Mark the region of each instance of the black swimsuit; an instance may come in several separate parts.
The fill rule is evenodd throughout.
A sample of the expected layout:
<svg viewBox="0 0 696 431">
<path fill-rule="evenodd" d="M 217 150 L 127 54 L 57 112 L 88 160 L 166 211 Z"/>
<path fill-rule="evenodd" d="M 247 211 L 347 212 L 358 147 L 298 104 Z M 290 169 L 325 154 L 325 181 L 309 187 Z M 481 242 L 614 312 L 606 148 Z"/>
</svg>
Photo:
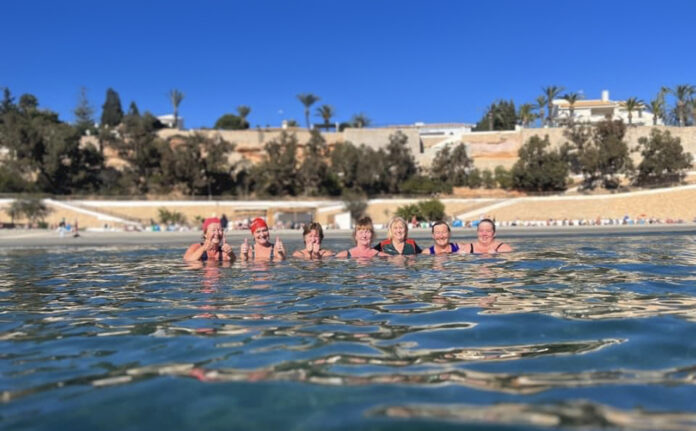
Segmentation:
<svg viewBox="0 0 696 431">
<path fill-rule="evenodd" d="M 469 253 L 472 254 L 474 254 L 474 244 L 472 243 L 470 243 L 470 249 Z M 495 249 L 496 253 L 498 250 L 504 243 L 501 242 Z"/>
<path fill-rule="evenodd" d="M 270 256 L 269 254 L 269 260 L 274 260 L 274 249 L 275 245 L 273 243 L 271 246 Z M 254 260 L 255 258 L 255 246 L 253 246 L 252 249 L 252 253 Z"/>
<path fill-rule="evenodd" d="M 203 252 L 203 253 L 201 256 L 201 261 L 207 261 L 208 259 L 207 250 Z M 219 259 L 218 259 L 221 263 L 223 260 L 223 254 L 220 247 L 219 249 L 218 247 L 218 253 Z"/>
</svg>

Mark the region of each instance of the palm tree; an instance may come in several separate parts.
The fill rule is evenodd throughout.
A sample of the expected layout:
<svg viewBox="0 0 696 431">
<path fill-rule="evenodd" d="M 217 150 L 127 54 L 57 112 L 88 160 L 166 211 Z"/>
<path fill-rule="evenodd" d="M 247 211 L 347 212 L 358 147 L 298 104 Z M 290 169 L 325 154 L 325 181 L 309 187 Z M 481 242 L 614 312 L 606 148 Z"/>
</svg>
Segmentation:
<svg viewBox="0 0 696 431">
<path fill-rule="evenodd" d="M 351 117 L 351 122 L 354 127 L 359 128 L 363 128 L 369 126 L 371 123 L 371 119 L 361 112 L 361 113 L 353 115 L 352 119 Z"/>
<path fill-rule="evenodd" d="M 489 105 L 486 109 L 486 117 L 488 120 L 488 131 L 495 131 L 495 121 L 498 121 L 500 125 L 505 121 L 504 117 L 499 105 L 494 102 Z"/>
<path fill-rule="evenodd" d="M 324 119 L 323 125 L 328 128 L 331 118 L 335 115 L 335 111 L 333 107 L 330 105 L 325 104 L 316 109 L 317 116 L 318 116 Z"/>
<path fill-rule="evenodd" d="M 644 105 L 643 101 L 635 97 L 631 97 L 622 103 L 623 107 L 625 108 L 628 113 L 628 124 L 632 126 L 632 111 L 641 111 Z"/>
<path fill-rule="evenodd" d="M 528 125 L 535 119 L 535 114 L 533 113 L 534 105 L 527 103 L 519 106 L 518 116 L 522 126 L 526 128 L 530 126 Z"/>
<path fill-rule="evenodd" d="M 310 123 L 309 119 L 310 115 L 310 107 L 315 103 L 321 99 L 317 96 L 310 93 L 303 93 L 298 95 L 297 96 L 298 100 L 304 105 L 305 109 L 305 116 L 306 120 L 307 128 L 310 129 Z"/>
<path fill-rule="evenodd" d="M 184 93 L 176 89 L 172 89 L 169 93 L 169 98 L 171 103 L 173 107 L 174 121 L 174 128 L 179 128 L 178 117 L 178 108 L 184 97 Z"/>
<path fill-rule="evenodd" d="M 251 111 L 250 107 L 245 105 L 241 105 L 236 108 L 240 119 L 242 124 L 248 124 L 246 120 Z"/>
<path fill-rule="evenodd" d="M 574 120 L 574 106 L 576 102 L 580 99 L 580 95 L 577 93 L 572 92 L 564 95 L 561 97 L 564 99 L 569 103 L 569 121 L 571 125 L 573 124 Z"/>
<path fill-rule="evenodd" d="M 541 95 L 536 98 L 537 105 L 536 106 L 539 111 L 538 116 L 540 120 L 540 126 L 543 126 L 544 118 L 544 108 L 546 107 L 547 103 L 545 95 Z"/>
<path fill-rule="evenodd" d="M 681 85 L 677 85 L 674 89 L 668 89 L 668 91 L 674 95 L 677 101 L 676 109 L 680 127 L 684 127 L 686 124 L 686 106 L 690 103 L 691 97 L 696 91 L 696 87 L 692 85 L 686 84 Z"/>
<path fill-rule="evenodd" d="M 559 87 L 554 85 L 555 86 L 549 86 L 542 89 L 545 98 L 547 103 L 547 121 L 550 126 L 553 126 L 553 120 L 552 116 L 553 108 L 553 100 L 557 98 L 558 96 L 564 89 L 563 87 Z"/>
<path fill-rule="evenodd" d="M 664 107 L 665 103 L 664 101 L 664 97 L 658 94 L 656 98 L 652 100 L 649 105 L 651 111 L 653 115 L 653 126 L 656 126 L 658 119 L 664 119 Z"/>
</svg>

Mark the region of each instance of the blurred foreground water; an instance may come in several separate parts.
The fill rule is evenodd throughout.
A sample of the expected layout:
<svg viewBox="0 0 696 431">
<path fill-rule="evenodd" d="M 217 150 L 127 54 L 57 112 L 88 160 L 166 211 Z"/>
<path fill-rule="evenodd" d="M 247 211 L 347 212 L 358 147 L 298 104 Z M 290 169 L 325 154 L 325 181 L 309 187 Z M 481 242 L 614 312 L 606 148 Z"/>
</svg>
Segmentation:
<svg viewBox="0 0 696 431">
<path fill-rule="evenodd" d="M 544 238 L 511 241 L 518 250 L 508 255 L 395 258 L 364 262 L 333 259 L 321 262 L 237 263 L 230 266 L 184 264 L 181 259 L 183 248 L 125 247 L 0 249 L 0 428 L 5 429 L 282 429 L 558 429 L 696 430 L 696 238 L 690 235 L 671 235 Z M 331 240 L 324 246 L 337 251 L 351 246 L 348 240 Z M 299 247 L 300 242 L 287 241 L 289 251 Z"/>
</svg>

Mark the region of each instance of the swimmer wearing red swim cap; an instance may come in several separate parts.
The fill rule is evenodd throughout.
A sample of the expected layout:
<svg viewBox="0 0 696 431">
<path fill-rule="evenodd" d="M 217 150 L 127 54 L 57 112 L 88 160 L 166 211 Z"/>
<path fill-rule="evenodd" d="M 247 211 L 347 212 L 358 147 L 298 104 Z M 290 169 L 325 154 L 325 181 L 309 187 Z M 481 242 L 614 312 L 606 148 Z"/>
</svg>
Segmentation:
<svg viewBox="0 0 696 431">
<path fill-rule="evenodd" d="M 193 244 L 188 248 L 184 255 L 184 260 L 189 261 L 235 261 L 235 256 L 234 251 L 230 245 L 226 243 L 226 237 L 224 231 L 221 226 L 220 220 L 216 217 L 211 217 L 204 220 L 202 227 L 202 239 L 201 243 Z"/>
<path fill-rule="evenodd" d="M 268 227 L 265 221 L 261 218 L 255 218 L 250 225 L 250 230 L 255 243 L 251 246 L 246 238 L 240 248 L 240 255 L 243 260 L 272 260 L 276 258 L 283 260 L 287 257 L 282 241 L 277 236 L 275 243 L 270 243 L 270 235 Z"/>
</svg>

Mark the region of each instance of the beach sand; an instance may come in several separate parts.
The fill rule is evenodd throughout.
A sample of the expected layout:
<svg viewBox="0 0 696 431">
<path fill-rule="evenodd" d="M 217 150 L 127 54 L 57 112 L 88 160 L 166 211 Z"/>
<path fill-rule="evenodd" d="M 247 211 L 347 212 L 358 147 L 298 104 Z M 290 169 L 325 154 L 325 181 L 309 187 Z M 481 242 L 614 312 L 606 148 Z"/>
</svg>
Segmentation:
<svg viewBox="0 0 696 431">
<path fill-rule="evenodd" d="M 175 232 L 99 232 L 83 231 L 78 238 L 68 234 L 62 237 L 55 231 L 39 230 L 9 229 L 0 231 L 0 249 L 48 247 L 101 247 L 131 245 L 136 246 L 179 246 L 183 249 L 190 244 L 200 241 L 201 231 Z M 497 234 L 500 239 L 546 236 L 567 236 L 610 235 L 622 234 L 637 235 L 672 233 L 679 233 L 696 235 L 696 223 L 678 224 L 626 225 L 555 227 L 500 227 Z M 272 230 L 271 235 L 272 240 L 277 236 L 284 240 L 301 240 L 301 230 Z M 247 230 L 231 231 L 227 234 L 228 242 L 234 245 L 241 243 L 246 238 L 252 238 Z M 472 228 L 456 228 L 452 230 L 453 240 L 475 238 L 477 232 Z M 411 229 L 408 237 L 426 242 L 431 241 L 430 229 Z M 351 230 L 329 230 L 325 232 L 326 239 L 350 239 L 353 234 Z M 378 230 L 375 238 L 386 238 L 386 230 Z"/>
</svg>

